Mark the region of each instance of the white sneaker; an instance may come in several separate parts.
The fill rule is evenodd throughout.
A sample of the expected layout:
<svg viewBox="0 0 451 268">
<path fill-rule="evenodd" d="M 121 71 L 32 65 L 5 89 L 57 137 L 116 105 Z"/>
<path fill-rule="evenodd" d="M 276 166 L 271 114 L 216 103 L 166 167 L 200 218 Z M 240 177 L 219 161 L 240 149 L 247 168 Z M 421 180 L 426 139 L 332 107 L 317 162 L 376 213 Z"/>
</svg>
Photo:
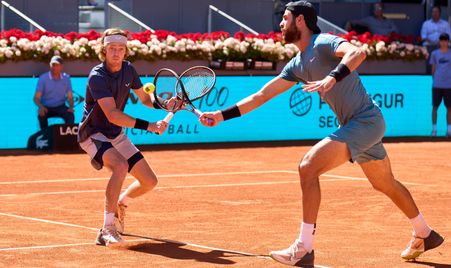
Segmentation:
<svg viewBox="0 0 451 268">
<path fill-rule="evenodd" d="M 444 238 L 437 233 L 433 229 L 427 238 L 421 238 L 417 237 L 414 235 L 412 239 L 409 243 L 406 249 L 401 253 L 401 257 L 404 259 L 409 260 L 417 258 L 419 256 L 426 251 L 435 248 L 439 246 L 444 242 Z"/>
<path fill-rule="evenodd" d="M 106 227 L 99 230 L 96 240 L 96 244 L 98 245 L 109 246 L 114 244 L 115 245 L 123 243 L 124 241 L 117 231 L 115 226 L 111 225 Z"/>
<path fill-rule="evenodd" d="M 125 221 L 126 211 L 127 206 L 123 204 L 118 204 L 117 209 L 117 211 L 115 215 L 114 224 L 117 230 L 120 234 L 124 234 L 125 225 Z"/>
<path fill-rule="evenodd" d="M 274 260 L 287 265 L 302 267 L 314 267 L 314 251 L 308 252 L 307 251 L 299 240 L 297 240 L 288 248 L 283 250 L 275 251 L 271 251 L 269 255 Z"/>
</svg>

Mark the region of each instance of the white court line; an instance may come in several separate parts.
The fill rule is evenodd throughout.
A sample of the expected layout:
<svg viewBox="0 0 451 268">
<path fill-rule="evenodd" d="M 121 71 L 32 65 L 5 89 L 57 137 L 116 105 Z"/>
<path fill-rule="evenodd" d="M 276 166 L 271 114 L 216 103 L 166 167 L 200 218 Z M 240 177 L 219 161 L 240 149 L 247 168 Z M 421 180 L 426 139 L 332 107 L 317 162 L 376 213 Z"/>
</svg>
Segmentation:
<svg viewBox="0 0 451 268">
<path fill-rule="evenodd" d="M 25 250 L 44 249 L 60 248 L 65 247 L 85 246 L 86 245 L 97 246 L 92 242 L 85 242 L 87 243 L 83 243 L 63 244 L 52 245 L 36 246 L 21 247 L 9 248 L 0 248 L 0 251 L 12 251 Z M 148 241 L 148 239 L 137 239 L 133 240 L 127 240 L 127 242 L 137 242 Z"/>
<path fill-rule="evenodd" d="M 211 176 L 239 175 L 252 174 L 264 174 L 277 173 L 298 174 L 298 171 L 286 170 L 268 170 L 266 171 L 253 171 L 231 172 L 225 172 L 203 173 L 181 174 L 173 174 L 159 175 L 156 177 L 163 178 L 186 177 Z M 94 178 L 81 178 L 69 179 L 47 180 L 21 181 L 0 182 L 0 185 L 27 184 L 42 183 L 64 182 L 87 181 L 91 181 L 108 180 L 110 177 L 98 177 Z M 356 180 L 358 181 L 367 180 L 367 178 L 356 177 L 336 175 L 330 174 L 324 174 L 319 177 L 326 177 L 341 178 L 351 180 Z M 407 185 L 438 186 L 434 184 L 425 184 L 409 182 L 401 182 Z M 127 176 L 126 179 L 133 179 L 133 176 Z M 79 191 L 74 191 L 75 194 Z M 61 192 L 62 194 L 68 192 Z M 95 189 L 94 192 L 98 192 Z"/>
<path fill-rule="evenodd" d="M 247 186 L 270 185 L 284 184 L 293 183 L 299 183 L 299 180 L 294 180 L 292 181 L 284 181 L 262 182 L 239 183 L 221 184 L 195 185 L 175 186 L 160 187 L 156 187 L 155 190 L 174 189 L 202 188 L 228 187 Z M 70 194 L 87 193 L 91 193 L 104 192 L 104 189 L 98 190 L 81 190 L 67 191 L 45 192 L 22 193 L 16 194 L 0 194 L 0 197 L 10 197 L 30 195 L 61 195 Z M 351 177 L 347 176 L 342 176 L 325 174 L 320 176 L 336 178 L 337 179 L 321 179 L 320 182 L 348 181 L 367 181 L 366 178 Z M 408 182 L 401 182 L 404 184 L 409 185 L 438 186 L 431 184 L 423 184 Z"/>
<path fill-rule="evenodd" d="M 157 175 L 158 178 L 186 177 L 209 176 L 216 176 L 233 175 L 256 174 L 284 173 L 288 173 L 291 174 L 291 171 L 283 170 L 268 170 L 266 171 L 254 171 L 232 172 L 226 172 L 204 173 L 182 174 L 177 174 Z M 42 180 L 20 181 L 14 181 L 0 182 L 0 185 L 19 184 L 26 184 L 43 183 L 66 182 L 87 181 L 91 181 L 108 180 L 110 177 L 96 177 L 94 178 L 80 178 L 68 179 L 46 180 Z M 132 176 L 128 176 L 125 178 L 130 179 L 135 178 Z"/>
<path fill-rule="evenodd" d="M 154 240 L 162 242 L 174 243 L 193 247 L 198 248 L 221 251 L 223 252 L 232 253 L 260 258 L 269 259 L 269 256 L 260 255 L 251 253 L 244 252 L 225 249 L 214 247 L 185 242 L 181 241 L 157 238 L 149 237 L 142 237 L 142 239 L 135 239 L 131 240 L 127 239 L 126 242 L 134 242 Z M 85 229 L 90 230 L 98 230 L 98 228 L 95 228 L 79 225 L 67 223 L 43 219 L 18 215 L 5 213 L 0 212 L 0 215 L 16 218 L 47 223 L 51 224 L 60 225 Z M 22 247 L 0 248 L 0 251 L 12 251 L 25 250 L 40 249 L 44 249 L 75 246 L 94 245 L 92 241 L 91 243 L 82 243 L 64 244 L 52 245 L 36 246 Z"/>
<path fill-rule="evenodd" d="M 66 226 L 71 227 L 81 228 L 84 229 L 88 229 L 97 231 L 99 229 L 97 228 L 93 228 L 79 225 L 55 221 L 42 219 L 31 217 L 22 216 L 13 214 L 4 213 L 0 212 L 0 215 L 7 216 L 15 218 L 28 220 L 32 221 L 36 221 L 40 222 L 53 224 Z"/>
<path fill-rule="evenodd" d="M 177 189 L 202 188 L 228 187 L 245 186 L 271 185 L 284 184 L 295 183 L 299 183 L 299 180 L 294 180 L 290 181 L 284 181 L 262 182 L 239 183 L 223 184 L 219 184 L 197 185 L 173 186 L 169 186 L 157 187 L 153 190 Z M 29 195 L 61 195 L 70 194 L 85 193 L 89 193 L 104 192 L 105 189 L 97 190 L 80 190 L 68 191 L 46 192 L 20 193 L 18 194 L 0 194 L 0 197 L 9 197 Z M 345 179 L 323 179 L 319 181 L 322 182 L 345 181 L 347 180 Z M 346 179 L 352 181 L 357 179 Z"/>
</svg>

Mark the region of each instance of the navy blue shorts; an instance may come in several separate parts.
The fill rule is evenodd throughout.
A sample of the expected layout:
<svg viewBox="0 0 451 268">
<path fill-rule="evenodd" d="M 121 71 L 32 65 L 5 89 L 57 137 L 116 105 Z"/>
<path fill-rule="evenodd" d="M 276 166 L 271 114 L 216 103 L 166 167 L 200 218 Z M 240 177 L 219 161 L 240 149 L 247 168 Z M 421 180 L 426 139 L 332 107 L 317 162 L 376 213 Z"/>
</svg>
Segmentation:
<svg viewBox="0 0 451 268">
<path fill-rule="evenodd" d="M 433 107 L 439 107 L 443 98 L 444 103 L 447 108 L 450 108 L 451 106 L 451 88 L 445 89 L 441 88 L 437 88 L 433 87 L 432 94 Z"/>
</svg>

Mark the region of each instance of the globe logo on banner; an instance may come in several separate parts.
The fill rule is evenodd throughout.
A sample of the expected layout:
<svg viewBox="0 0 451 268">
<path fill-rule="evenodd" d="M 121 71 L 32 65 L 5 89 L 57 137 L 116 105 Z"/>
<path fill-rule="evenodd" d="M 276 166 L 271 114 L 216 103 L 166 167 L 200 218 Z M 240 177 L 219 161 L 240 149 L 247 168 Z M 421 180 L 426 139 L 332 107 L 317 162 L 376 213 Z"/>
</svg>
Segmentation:
<svg viewBox="0 0 451 268">
<path fill-rule="evenodd" d="M 307 93 L 302 90 L 302 88 L 296 88 L 298 89 L 294 90 L 290 97 L 290 108 L 293 113 L 297 116 L 303 116 L 307 114 L 310 110 L 312 105 L 312 98 L 311 94 Z"/>
</svg>

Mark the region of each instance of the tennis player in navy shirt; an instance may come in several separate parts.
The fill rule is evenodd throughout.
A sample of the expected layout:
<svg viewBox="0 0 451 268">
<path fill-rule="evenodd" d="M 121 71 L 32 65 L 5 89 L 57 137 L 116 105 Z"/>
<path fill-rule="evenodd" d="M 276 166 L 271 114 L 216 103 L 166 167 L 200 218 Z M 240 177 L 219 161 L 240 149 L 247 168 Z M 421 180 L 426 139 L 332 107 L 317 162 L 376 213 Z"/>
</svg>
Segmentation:
<svg viewBox="0 0 451 268">
<path fill-rule="evenodd" d="M 93 167 L 99 170 L 105 165 L 112 173 L 105 192 L 105 200 L 104 223 L 97 236 L 96 245 L 107 245 L 122 243 L 123 239 L 120 235 L 124 230 L 124 223 L 125 211 L 130 200 L 142 195 L 155 187 L 157 183 L 156 175 L 140 152 L 124 133 L 123 127 L 142 129 L 159 134 L 164 132 L 168 125 L 165 121 L 151 122 L 129 116 L 123 112 L 130 94 L 130 88 L 137 95 L 142 104 L 151 108 L 159 108 L 147 93 L 143 92 L 143 86 L 136 71 L 130 62 L 124 60 L 128 53 L 126 33 L 119 29 L 114 28 L 105 30 L 101 39 L 101 48 L 99 56 L 102 63 L 94 67 L 89 75 L 83 116 L 79 126 L 78 140 L 82 149 L 86 151 L 91 158 L 91 163 Z M 121 194 L 121 187 L 128 172 L 137 179 Z M 176 101 L 171 98 L 170 102 Z"/>
</svg>

